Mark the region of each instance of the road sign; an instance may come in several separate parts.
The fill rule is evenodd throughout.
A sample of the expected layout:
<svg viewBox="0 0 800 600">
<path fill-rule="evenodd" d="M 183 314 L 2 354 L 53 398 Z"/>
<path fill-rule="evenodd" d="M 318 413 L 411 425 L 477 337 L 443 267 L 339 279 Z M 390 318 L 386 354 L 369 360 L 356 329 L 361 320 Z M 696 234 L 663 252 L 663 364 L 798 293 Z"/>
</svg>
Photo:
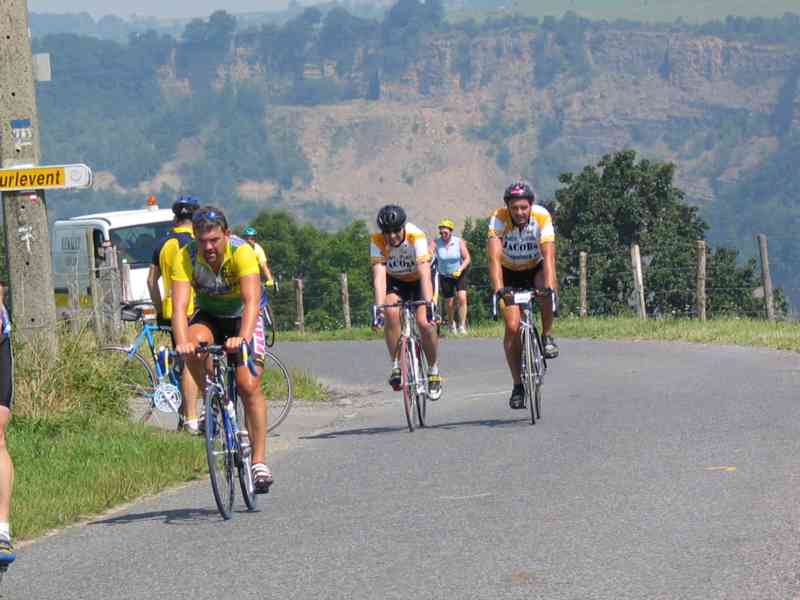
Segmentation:
<svg viewBox="0 0 800 600">
<path fill-rule="evenodd" d="M 7 169 L 0 170 L 0 191 L 14 191 L 48 189 L 81 188 L 90 187 L 93 181 L 93 173 L 87 165 L 81 164 L 49 166 Z"/>
</svg>

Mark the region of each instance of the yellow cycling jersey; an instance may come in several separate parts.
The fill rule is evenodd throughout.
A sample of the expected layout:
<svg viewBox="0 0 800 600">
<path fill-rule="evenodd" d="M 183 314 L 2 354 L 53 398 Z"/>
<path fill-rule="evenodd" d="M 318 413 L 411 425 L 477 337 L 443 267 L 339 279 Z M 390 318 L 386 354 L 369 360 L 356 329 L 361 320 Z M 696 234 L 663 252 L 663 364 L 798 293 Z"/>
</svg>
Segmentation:
<svg viewBox="0 0 800 600">
<path fill-rule="evenodd" d="M 405 238 L 399 246 L 395 247 L 389 246 L 381 232 L 371 235 L 370 251 L 372 264 L 385 264 L 389 275 L 397 280 L 405 282 L 417 282 L 420 278 L 417 268 L 418 263 L 430 262 L 431 258 L 427 240 L 424 232 L 410 222 L 405 224 Z"/>
<path fill-rule="evenodd" d="M 555 234 L 551 217 L 546 208 L 534 204 L 531 209 L 531 217 L 528 224 L 521 229 L 514 224 L 507 208 L 499 208 L 491 216 L 489 222 L 488 237 L 501 240 L 502 246 L 501 265 L 507 269 L 517 271 L 528 270 L 536 267 L 542 260 L 541 247 L 542 243 L 555 241 Z"/>
<path fill-rule="evenodd" d="M 172 317 L 171 278 L 172 265 L 181 248 L 193 239 L 193 231 L 192 226 L 175 226 L 168 235 L 159 242 L 153 257 L 153 263 L 159 267 L 163 285 L 162 312 L 161 317 L 168 320 Z M 187 308 L 187 314 L 192 315 L 194 311 L 194 295 L 192 291 Z"/>
<path fill-rule="evenodd" d="M 197 307 L 208 314 L 222 318 L 236 318 L 241 316 L 244 306 L 242 301 L 240 280 L 247 275 L 260 275 L 259 265 L 254 251 L 246 241 L 232 236 L 226 247 L 222 264 L 217 272 L 206 262 L 194 241 L 183 248 L 177 258 L 173 263 L 172 276 L 173 281 L 190 282 L 196 293 Z M 262 295 L 262 304 L 265 299 Z"/>
<path fill-rule="evenodd" d="M 252 246 L 259 264 L 266 265 L 267 263 L 267 259 L 266 254 L 262 246 L 256 242 Z"/>
</svg>

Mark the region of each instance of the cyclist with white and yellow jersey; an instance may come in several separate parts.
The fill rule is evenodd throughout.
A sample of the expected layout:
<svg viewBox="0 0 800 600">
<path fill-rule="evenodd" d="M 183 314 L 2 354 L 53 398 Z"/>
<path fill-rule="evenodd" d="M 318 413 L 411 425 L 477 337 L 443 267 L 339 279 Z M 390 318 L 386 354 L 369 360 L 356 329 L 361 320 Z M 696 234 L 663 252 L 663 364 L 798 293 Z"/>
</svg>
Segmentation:
<svg viewBox="0 0 800 600">
<path fill-rule="evenodd" d="M 200 343 L 224 344 L 230 360 L 237 358 L 243 342 L 251 343 L 256 365 L 255 376 L 244 363 L 237 366 L 235 373 L 237 389 L 242 398 L 245 410 L 247 427 L 252 446 L 252 471 L 256 493 L 266 493 L 273 481 L 272 473 L 265 463 L 266 451 L 267 409 L 261 383 L 266 348 L 262 310 L 265 299 L 260 279 L 260 268 L 252 247 L 240 238 L 232 236 L 224 214 L 214 207 L 204 207 L 195 212 L 192 219 L 195 240 L 183 248 L 173 264 L 172 277 L 173 314 L 172 325 L 176 341 L 176 351 L 187 360 L 187 368 L 184 372 L 184 387 L 195 395 L 205 380 L 207 359 L 195 353 Z M 198 310 L 190 321 L 186 316 L 186 307 L 193 287 Z"/>
<path fill-rule="evenodd" d="M 385 205 L 378 213 L 377 222 L 380 232 L 371 236 L 370 252 L 372 265 L 375 305 L 394 304 L 403 301 L 424 301 L 429 304 L 416 307 L 416 318 L 422 341 L 422 346 L 429 365 L 429 399 L 438 400 L 442 393 L 442 381 L 437 362 L 438 335 L 432 320 L 433 281 L 431 271 L 431 258 L 425 233 L 414 225 L 408 222 L 404 209 L 396 205 Z M 392 363 L 392 369 L 389 382 L 395 391 L 401 390 L 400 357 L 395 355 L 401 333 L 400 308 L 387 308 L 383 316 L 385 339 Z M 377 328 L 381 324 L 380 320 L 372 325 Z"/>
<path fill-rule="evenodd" d="M 536 289 L 549 288 L 557 291 L 555 234 L 551 217 L 546 208 L 535 204 L 535 194 L 528 183 L 521 181 L 512 184 L 506 189 L 504 195 L 505 207 L 497 209 L 490 218 L 487 245 L 487 254 L 490 282 L 496 295 L 509 288 Z M 525 409 L 524 391 L 520 376 L 521 350 L 519 330 L 520 326 L 520 308 L 514 304 L 502 308 L 505 324 L 504 349 L 514 384 L 509 404 L 512 409 Z M 558 348 L 552 336 L 554 316 L 553 305 L 549 297 L 539 299 L 542 316 L 542 333 L 543 351 L 546 358 L 558 357 Z"/>
</svg>

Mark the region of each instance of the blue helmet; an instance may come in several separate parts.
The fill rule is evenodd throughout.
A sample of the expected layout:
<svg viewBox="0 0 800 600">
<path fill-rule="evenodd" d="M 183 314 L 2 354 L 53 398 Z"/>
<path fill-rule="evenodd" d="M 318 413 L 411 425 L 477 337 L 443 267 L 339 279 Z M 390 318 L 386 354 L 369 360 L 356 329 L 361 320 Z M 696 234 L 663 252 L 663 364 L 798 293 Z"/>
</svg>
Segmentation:
<svg viewBox="0 0 800 600">
<path fill-rule="evenodd" d="M 178 218 L 183 219 L 191 218 L 193 214 L 199 207 L 199 202 L 196 197 L 189 195 L 182 195 L 177 198 L 172 207 L 173 214 Z"/>
<path fill-rule="evenodd" d="M 258 234 L 257 233 L 256 229 L 251 226 L 247 226 L 242 232 L 242 235 L 246 237 L 254 237 Z"/>
</svg>

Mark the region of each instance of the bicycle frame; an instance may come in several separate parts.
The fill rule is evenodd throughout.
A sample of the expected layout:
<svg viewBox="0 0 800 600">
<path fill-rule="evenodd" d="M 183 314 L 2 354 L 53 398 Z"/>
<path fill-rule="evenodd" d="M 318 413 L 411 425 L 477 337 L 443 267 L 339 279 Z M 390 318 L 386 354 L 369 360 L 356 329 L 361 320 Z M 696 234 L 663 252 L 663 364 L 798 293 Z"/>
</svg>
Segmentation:
<svg viewBox="0 0 800 600">
<path fill-rule="evenodd" d="M 156 355 L 156 342 L 154 334 L 161 331 L 171 331 L 169 327 L 153 324 L 141 319 L 139 321 L 142 325 L 142 329 L 137 335 L 131 343 L 129 347 L 128 356 L 132 357 L 140 348 L 144 343 L 148 346 L 155 369 L 158 380 L 161 383 L 165 378 L 169 378 L 171 383 L 179 387 L 180 383 L 171 371 L 165 372 Z"/>
</svg>

